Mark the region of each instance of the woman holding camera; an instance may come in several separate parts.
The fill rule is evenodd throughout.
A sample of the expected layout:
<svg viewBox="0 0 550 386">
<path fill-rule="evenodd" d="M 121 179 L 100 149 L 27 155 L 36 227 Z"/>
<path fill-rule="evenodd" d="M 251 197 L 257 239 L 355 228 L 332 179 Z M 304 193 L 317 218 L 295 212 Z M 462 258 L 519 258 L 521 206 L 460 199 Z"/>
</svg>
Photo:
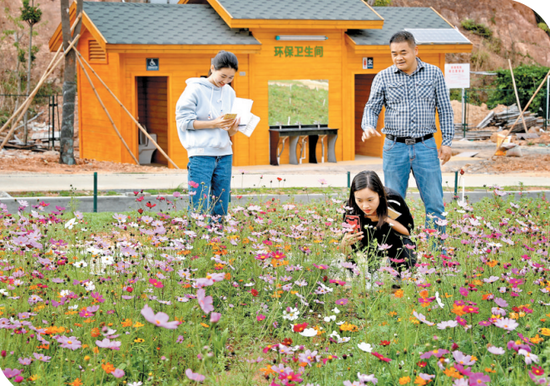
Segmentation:
<svg viewBox="0 0 550 386">
<path fill-rule="evenodd" d="M 341 243 L 341 247 L 346 255 L 350 250 L 350 246 L 353 251 L 359 250 L 365 252 L 370 260 L 373 255 L 382 258 L 389 258 L 392 266 L 396 268 L 404 266 L 413 267 L 417 259 L 413 252 L 414 244 L 409 237 L 414 227 L 414 221 L 407 205 L 403 198 L 395 191 L 384 187 L 378 175 L 373 171 L 361 171 L 353 180 L 350 191 L 345 219 L 349 223 L 357 223 L 357 228 L 352 232 L 347 232 Z"/>
</svg>

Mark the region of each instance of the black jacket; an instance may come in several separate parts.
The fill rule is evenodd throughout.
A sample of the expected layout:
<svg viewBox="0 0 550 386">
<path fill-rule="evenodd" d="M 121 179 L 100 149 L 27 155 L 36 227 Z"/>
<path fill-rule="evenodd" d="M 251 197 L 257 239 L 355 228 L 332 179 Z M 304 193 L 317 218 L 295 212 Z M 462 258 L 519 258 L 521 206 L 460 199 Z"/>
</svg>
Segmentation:
<svg viewBox="0 0 550 386">
<path fill-rule="evenodd" d="M 384 223 L 380 229 L 376 228 L 376 223 L 367 218 L 361 210 L 361 213 L 349 213 L 359 215 L 361 225 L 364 235 L 363 239 L 358 243 L 351 247 L 355 250 L 360 249 L 370 254 L 373 253 L 381 257 L 386 256 L 392 258 L 403 259 L 403 253 L 402 251 L 403 245 L 402 237 L 408 237 L 393 230 L 389 223 Z M 407 228 L 411 235 L 414 228 L 414 221 L 405 200 L 395 191 L 385 187 L 388 202 L 388 206 L 400 214 L 395 220 Z M 392 245 L 388 250 L 381 250 L 377 247 L 383 244 Z M 375 238 L 377 243 L 372 243 Z"/>
</svg>

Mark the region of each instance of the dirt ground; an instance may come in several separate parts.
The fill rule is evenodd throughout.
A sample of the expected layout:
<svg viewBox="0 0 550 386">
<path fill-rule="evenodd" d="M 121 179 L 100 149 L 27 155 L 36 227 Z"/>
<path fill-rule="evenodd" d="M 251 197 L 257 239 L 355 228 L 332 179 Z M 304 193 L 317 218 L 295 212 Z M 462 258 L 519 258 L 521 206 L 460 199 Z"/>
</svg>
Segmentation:
<svg viewBox="0 0 550 386">
<path fill-rule="evenodd" d="M 478 125 L 491 111 L 484 102 L 481 106 L 470 104 L 467 105 L 467 122 L 470 127 L 474 127 Z M 451 103 L 453 109 L 454 115 L 454 123 L 462 123 L 462 103 L 456 100 L 452 100 Z M 503 105 L 499 105 L 494 109 L 495 113 L 499 113 L 507 109 L 507 106 Z M 482 130 L 488 130 L 486 128 Z"/>
<path fill-rule="evenodd" d="M 27 150 L 11 150 L 3 149 L 0 153 L 0 174 L 5 174 L 19 172 L 65 174 L 76 174 L 90 172 L 131 173 L 163 173 L 174 169 L 169 169 L 163 166 L 142 166 L 131 164 L 122 164 L 111 162 L 91 160 L 78 158 L 78 152 L 75 158 L 77 164 L 72 166 L 59 164 L 59 153 L 55 151 L 41 152 L 35 152 Z"/>
</svg>

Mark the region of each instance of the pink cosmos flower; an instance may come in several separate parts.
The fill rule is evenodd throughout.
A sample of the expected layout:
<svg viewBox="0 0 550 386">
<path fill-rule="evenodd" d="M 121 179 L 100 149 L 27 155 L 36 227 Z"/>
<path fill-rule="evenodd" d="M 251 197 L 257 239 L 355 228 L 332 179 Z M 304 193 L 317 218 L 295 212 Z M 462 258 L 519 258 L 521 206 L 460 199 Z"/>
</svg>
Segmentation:
<svg viewBox="0 0 550 386">
<path fill-rule="evenodd" d="M 199 187 L 199 184 L 196 182 L 190 181 L 189 180 L 188 185 L 191 187 L 195 189 Z"/>
<path fill-rule="evenodd" d="M 475 362 L 470 355 L 466 355 L 461 352 L 457 350 L 452 353 L 453 356 L 456 362 L 464 366 L 471 366 L 475 364 Z"/>
<path fill-rule="evenodd" d="M 510 331 L 512 331 L 518 327 L 519 325 L 515 320 L 508 318 L 503 318 L 501 319 L 497 319 L 497 321 L 493 324 L 497 327 Z"/>
<path fill-rule="evenodd" d="M 70 349 L 74 351 L 82 346 L 81 343 L 76 337 L 72 336 L 73 337 L 59 336 L 61 337 L 57 337 L 57 341 L 60 343 L 60 347 Z"/>
<path fill-rule="evenodd" d="M 155 314 L 153 310 L 146 304 L 141 311 L 141 313 L 147 321 L 155 325 L 155 326 L 162 327 L 168 329 L 175 329 L 179 326 L 180 322 L 176 321 L 168 322 L 169 316 L 162 312 Z"/>
<path fill-rule="evenodd" d="M 187 377 L 191 380 L 198 381 L 196 382 L 201 382 L 205 380 L 205 376 L 198 373 L 193 373 L 191 369 L 187 369 L 186 372 L 185 371 Z"/>
<path fill-rule="evenodd" d="M 260 315 L 257 315 L 257 319 L 258 321 L 262 321 L 265 320 L 266 316 L 262 314 L 258 314 Z"/>
<path fill-rule="evenodd" d="M 110 339 L 106 338 L 101 341 L 97 340 L 96 341 L 96 345 L 99 347 L 104 348 L 108 348 L 114 350 L 119 350 L 121 345 L 121 342 L 119 341 L 111 341 Z"/>
<path fill-rule="evenodd" d="M 3 371 L 4 375 L 9 379 L 13 377 L 15 377 L 21 374 L 22 372 L 21 370 L 15 369 L 5 368 Z"/>
<path fill-rule="evenodd" d="M 486 383 L 490 382 L 490 380 L 491 380 L 489 376 L 484 374 L 485 373 L 472 373 L 470 376 L 470 385 L 473 385 L 486 386 Z"/>
<path fill-rule="evenodd" d="M 433 356 L 437 356 L 435 357 L 440 358 L 444 355 L 449 353 L 449 351 L 444 349 L 437 349 L 429 351 L 428 351 L 424 353 L 419 357 L 422 359 L 427 359 Z"/>
<path fill-rule="evenodd" d="M 524 349 L 520 349 L 518 352 L 518 354 L 523 355 L 525 358 L 525 362 L 526 364 L 530 364 L 534 362 L 538 364 L 539 360 L 538 356 Z"/>
<path fill-rule="evenodd" d="M 201 288 L 197 292 L 197 299 L 202 310 L 207 314 L 214 310 L 212 296 L 205 296 L 205 290 Z"/>
<path fill-rule="evenodd" d="M 116 368 L 111 374 L 116 378 L 120 378 L 124 377 L 125 373 L 124 370 Z"/>
<path fill-rule="evenodd" d="M 49 362 L 51 358 L 51 357 L 43 355 L 44 354 L 33 353 L 33 355 L 35 359 L 36 360 L 44 362 Z"/>
<path fill-rule="evenodd" d="M 487 350 L 491 353 L 497 355 L 502 355 L 506 352 L 505 351 L 503 348 L 494 346 L 490 346 Z"/>
<path fill-rule="evenodd" d="M 164 286 L 161 282 L 153 278 L 150 278 L 149 281 L 149 283 L 153 285 L 154 287 L 159 288 L 163 288 Z"/>
<path fill-rule="evenodd" d="M 217 323 L 220 319 L 221 317 L 221 313 L 212 312 L 211 314 L 210 321 L 212 323 Z"/>
<path fill-rule="evenodd" d="M 348 299 L 346 298 L 341 298 L 343 299 L 339 299 L 334 302 L 338 305 L 342 305 L 343 306 L 347 304 L 348 303 Z"/>
</svg>

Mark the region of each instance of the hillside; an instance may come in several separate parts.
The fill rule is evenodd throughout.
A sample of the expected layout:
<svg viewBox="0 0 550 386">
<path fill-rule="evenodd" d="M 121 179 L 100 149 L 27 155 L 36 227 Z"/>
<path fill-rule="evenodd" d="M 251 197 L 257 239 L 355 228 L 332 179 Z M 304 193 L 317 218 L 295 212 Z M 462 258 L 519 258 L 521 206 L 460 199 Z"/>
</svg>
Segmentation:
<svg viewBox="0 0 550 386">
<path fill-rule="evenodd" d="M 546 66 L 550 66 L 550 38 L 542 29 L 538 28 L 534 12 L 528 7 L 510 0 L 392 0 L 392 6 L 425 7 L 432 7 L 436 10 L 452 24 L 458 27 L 463 34 L 475 44 L 472 54 L 447 54 L 447 62 L 458 63 L 464 63 L 471 62 L 473 70 L 494 70 L 500 68 L 508 68 L 508 59 L 511 59 L 514 67 L 522 63 L 529 64 L 537 63 Z M 470 19 L 477 23 L 482 24 L 489 28 L 492 34 L 492 38 L 484 38 L 466 30 L 461 26 L 461 22 Z"/>
<path fill-rule="evenodd" d="M 447 62 L 471 62 L 475 70 L 493 70 L 500 67 L 507 67 L 507 58 L 512 59 L 514 65 L 534 62 L 550 67 L 550 37 L 537 26 L 534 13 L 530 8 L 510 0 L 393 0 L 392 6 L 433 7 L 454 25 L 458 27 L 475 45 L 473 54 L 448 55 Z M 0 0 L 0 5 L 3 11 L 0 15 L 0 29 L 2 33 L 0 41 L 0 48 L 2 52 L 0 56 L 0 94 L 13 91 L 5 84 L 16 65 L 16 51 L 13 45 L 14 35 L 5 35 L 6 31 L 17 29 L 21 36 L 21 44 L 24 49 L 28 45 L 28 28 L 25 24 L 23 29 L 16 28 L 10 17 L 19 15 L 20 0 Z M 48 41 L 60 21 L 60 0 L 36 0 L 43 12 L 42 21 L 34 28 L 37 34 L 33 42 L 39 49 L 35 66 L 33 68 L 33 79 L 37 79 L 44 70 L 52 56 L 48 49 Z M 466 19 L 471 19 L 478 23 L 485 24 L 494 34 L 491 39 L 485 39 L 462 28 L 460 22 Z M 55 80 L 52 85 L 60 87 L 60 80 Z"/>
</svg>

